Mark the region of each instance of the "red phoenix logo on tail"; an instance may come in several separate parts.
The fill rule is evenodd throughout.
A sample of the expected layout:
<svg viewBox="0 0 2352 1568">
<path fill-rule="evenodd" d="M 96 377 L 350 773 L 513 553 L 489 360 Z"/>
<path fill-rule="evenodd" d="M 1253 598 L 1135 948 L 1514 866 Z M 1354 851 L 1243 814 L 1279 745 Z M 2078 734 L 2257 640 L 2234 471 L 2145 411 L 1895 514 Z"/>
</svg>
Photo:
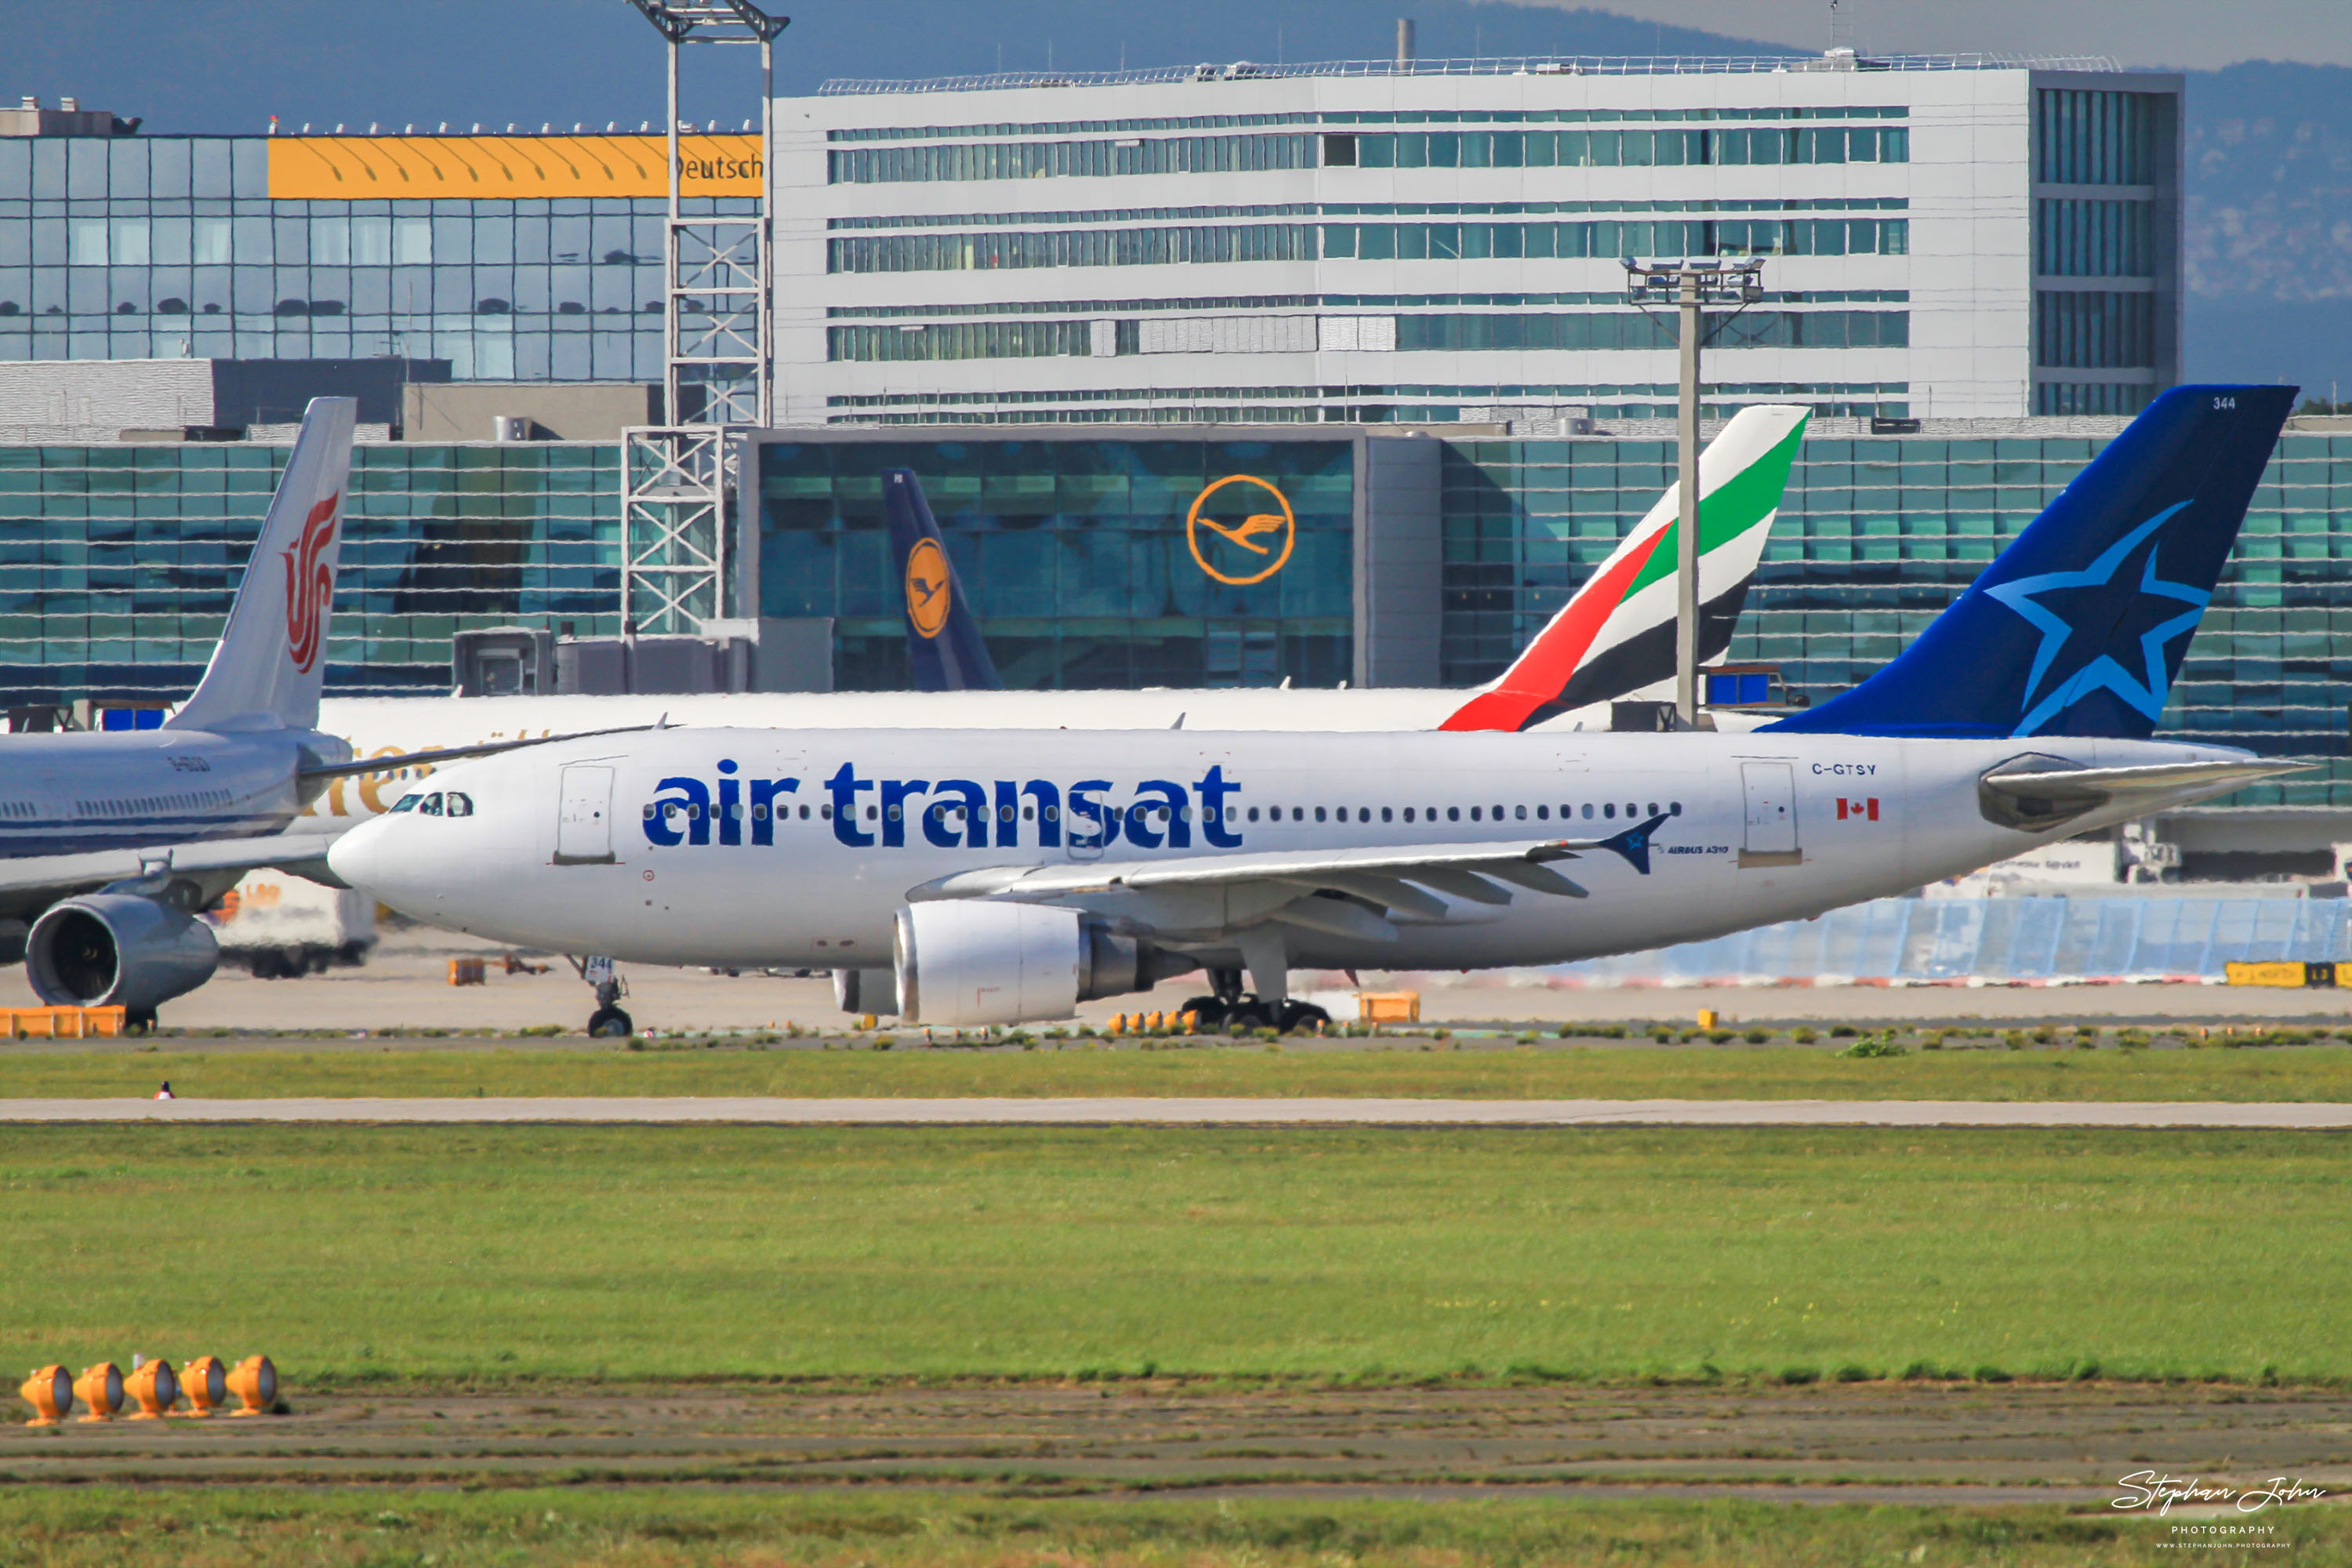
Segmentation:
<svg viewBox="0 0 2352 1568">
<path fill-rule="evenodd" d="M 332 568 L 323 560 L 333 541 L 340 492 L 319 502 L 309 513 L 297 545 L 283 552 L 287 574 L 287 610 L 290 655 L 299 672 L 308 673 L 315 664 L 321 649 L 323 626 L 332 590 Z"/>
</svg>

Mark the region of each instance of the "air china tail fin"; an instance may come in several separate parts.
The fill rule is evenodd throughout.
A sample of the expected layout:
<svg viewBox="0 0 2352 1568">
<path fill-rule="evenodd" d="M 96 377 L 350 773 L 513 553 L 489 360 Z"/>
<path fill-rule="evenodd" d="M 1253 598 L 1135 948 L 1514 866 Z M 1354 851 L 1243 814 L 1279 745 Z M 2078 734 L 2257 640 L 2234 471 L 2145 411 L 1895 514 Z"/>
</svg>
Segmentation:
<svg viewBox="0 0 2352 1568">
<path fill-rule="evenodd" d="M 2294 397 L 2293 386 L 2179 386 L 2161 395 L 2073 481 L 1900 656 L 1860 685 L 1820 705 L 1763 727 L 1766 731 L 1926 737 L 2052 736 L 2145 738 L 2151 733 Z"/>
<path fill-rule="evenodd" d="M 311 400 L 215 651 L 195 690 L 166 726 L 191 729 L 310 729 L 317 724 L 356 407 L 354 398 L 323 397 Z"/>
<path fill-rule="evenodd" d="M 1439 727 L 1448 731 L 1523 731 L 1565 710 L 1624 696 L 1674 676 L 1678 551 L 1678 488 L 1672 487 L 1496 683 L 1474 696 Z M 1700 661 L 1725 653 L 1760 559 L 1811 411 L 1801 405 L 1758 405 L 1740 409 L 1700 455 Z"/>
<path fill-rule="evenodd" d="M 1003 689 L 1000 680 L 915 473 L 903 468 L 884 471 L 886 511 L 895 556 L 904 590 L 908 650 L 916 690 Z"/>
</svg>

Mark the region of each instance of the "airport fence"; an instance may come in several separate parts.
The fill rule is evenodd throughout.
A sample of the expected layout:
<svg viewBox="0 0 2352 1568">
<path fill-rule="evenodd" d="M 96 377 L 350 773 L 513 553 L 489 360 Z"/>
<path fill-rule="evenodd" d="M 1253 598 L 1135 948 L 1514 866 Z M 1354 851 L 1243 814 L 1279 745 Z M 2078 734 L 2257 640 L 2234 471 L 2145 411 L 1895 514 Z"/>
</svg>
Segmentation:
<svg viewBox="0 0 2352 1568">
<path fill-rule="evenodd" d="M 2052 980 L 2124 978 L 2221 978 L 2228 962 L 2352 962 L 2352 903 L 2342 899 L 2182 897 L 1885 899 L 1834 910 L 1815 920 L 1782 922 L 1709 941 L 1565 965 L 1541 973 L 1553 980 L 1591 985 L 1688 984 L 1713 982 Z"/>
</svg>

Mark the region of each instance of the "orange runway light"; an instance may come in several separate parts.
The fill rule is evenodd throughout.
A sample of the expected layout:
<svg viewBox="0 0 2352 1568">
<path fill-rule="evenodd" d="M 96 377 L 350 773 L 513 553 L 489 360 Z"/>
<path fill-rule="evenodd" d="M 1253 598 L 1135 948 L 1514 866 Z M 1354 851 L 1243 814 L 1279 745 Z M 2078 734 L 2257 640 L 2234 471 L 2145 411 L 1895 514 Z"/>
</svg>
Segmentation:
<svg viewBox="0 0 2352 1568">
<path fill-rule="evenodd" d="M 36 1370 L 20 1387 L 20 1395 L 35 1407 L 37 1415 L 26 1425 L 37 1426 L 55 1426 L 62 1420 L 74 1403 L 73 1381 L 63 1365 L 50 1364 Z"/>
<path fill-rule="evenodd" d="M 268 1413 L 277 1401 L 278 1380 L 274 1364 L 267 1355 L 257 1354 L 245 1359 L 227 1375 L 227 1389 L 238 1397 L 244 1407 L 231 1412 L 232 1416 L 251 1416 Z"/>
<path fill-rule="evenodd" d="M 124 1394 L 124 1380 L 120 1368 L 110 1361 L 98 1363 L 87 1369 L 73 1384 L 73 1391 L 90 1412 L 79 1419 L 84 1423 L 108 1421 L 121 1408 Z"/>
<path fill-rule="evenodd" d="M 163 1418 L 177 1402 L 181 1392 L 178 1380 L 167 1360 L 151 1360 L 139 1361 L 125 1384 L 129 1394 L 141 1407 L 129 1420 L 152 1420 Z"/>
<path fill-rule="evenodd" d="M 227 1368 L 217 1357 L 206 1353 L 184 1363 L 179 1381 L 182 1390 L 189 1399 L 190 1408 L 180 1414 L 188 1418 L 206 1418 L 227 1399 Z"/>
</svg>

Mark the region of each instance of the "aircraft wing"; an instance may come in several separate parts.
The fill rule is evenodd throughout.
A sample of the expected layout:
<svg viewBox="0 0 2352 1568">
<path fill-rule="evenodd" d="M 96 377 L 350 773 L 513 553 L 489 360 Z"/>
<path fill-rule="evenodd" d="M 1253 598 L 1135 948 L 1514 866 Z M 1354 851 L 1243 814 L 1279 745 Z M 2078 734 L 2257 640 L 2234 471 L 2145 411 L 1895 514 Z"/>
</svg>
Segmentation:
<svg viewBox="0 0 2352 1568">
<path fill-rule="evenodd" d="M 1651 835 L 1666 817 L 1662 814 L 1606 838 L 1550 839 L 1381 847 L 1199 855 L 1159 860 L 982 868 L 957 873 L 909 890 L 909 900 L 969 899 L 1078 904 L 1169 932 L 1222 932 L 1263 921 L 1377 940 L 1396 935 L 1389 920 L 1400 916 L 1428 922 L 1486 918 L 1477 911 L 1508 905 L 1519 891 L 1585 899 L 1588 889 L 1551 868 L 1591 851 L 1613 852 L 1646 876 Z"/>
<path fill-rule="evenodd" d="M 0 860 L 0 897 L 16 902 L 28 893 L 65 897 L 122 881 L 138 880 L 163 873 L 278 868 L 333 887 L 344 886 L 327 870 L 325 855 L 338 835 L 306 832 Z"/>
<path fill-rule="evenodd" d="M 562 734 L 481 742 L 476 744 L 317 765 L 301 769 L 299 776 L 305 780 L 320 780 L 394 772 L 417 766 L 436 766 L 446 763 L 497 753 L 522 748 L 668 727 L 667 717 L 657 722 Z"/>
</svg>

